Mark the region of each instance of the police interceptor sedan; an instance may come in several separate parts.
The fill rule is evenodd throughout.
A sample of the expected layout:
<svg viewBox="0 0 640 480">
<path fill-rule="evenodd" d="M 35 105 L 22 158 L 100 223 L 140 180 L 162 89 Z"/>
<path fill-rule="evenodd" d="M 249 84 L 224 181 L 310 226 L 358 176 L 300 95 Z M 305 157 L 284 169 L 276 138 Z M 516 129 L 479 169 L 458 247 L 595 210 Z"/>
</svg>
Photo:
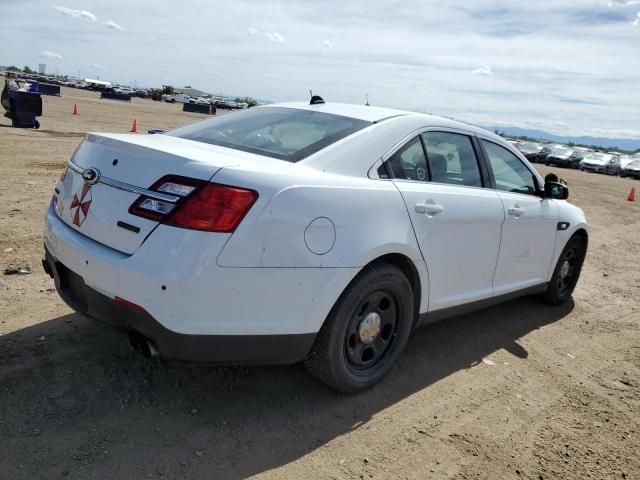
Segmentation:
<svg viewBox="0 0 640 480">
<path fill-rule="evenodd" d="M 358 392 L 381 380 L 401 354 L 413 330 L 419 325 L 527 294 L 540 294 L 548 303 L 559 304 L 570 298 L 578 280 L 588 243 L 588 228 L 582 210 L 565 201 L 569 189 L 555 178 L 543 180 L 520 153 L 500 137 L 476 127 L 427 115 L 376 107 L 329 103 L 315 97 L 312 102 L 263 106 L 207 119 L 158 135 L 89 133 L 70 159 L 46 214 L 44 265 L 62 297 L 74 310 L 128 332 L 131 342 L 147 355 L 182 360 L 228 364 L 304 362 L 312 374 L 341 392 Z"/>
</svg>

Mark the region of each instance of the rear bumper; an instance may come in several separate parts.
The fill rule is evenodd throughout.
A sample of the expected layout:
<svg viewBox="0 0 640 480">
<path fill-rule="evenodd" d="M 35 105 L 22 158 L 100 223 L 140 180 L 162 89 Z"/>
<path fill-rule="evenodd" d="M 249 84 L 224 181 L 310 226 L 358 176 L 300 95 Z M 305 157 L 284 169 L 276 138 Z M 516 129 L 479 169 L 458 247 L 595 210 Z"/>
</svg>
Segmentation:
<svg viewBox="0 0 640 480">
<path fill-rule="evenodd" d="M 62 299 L 74 310 L 91 318 L 130 334 L 134 332 L 148 339 L 161 357 L 175 360 L 222 364 L 288 364 L 295 363 L 305 358 L 311 348 L 316 334 L 248 335 L 197 335 L 177 333 L 164 327 L 146 311 L 133 309 L 115 302 L 112 298 L 100 293 L 86 285 L 81 277 L 56 260 L 45 247 L 44 269 L 54 279 L 56 288 Z"/>
</svg>

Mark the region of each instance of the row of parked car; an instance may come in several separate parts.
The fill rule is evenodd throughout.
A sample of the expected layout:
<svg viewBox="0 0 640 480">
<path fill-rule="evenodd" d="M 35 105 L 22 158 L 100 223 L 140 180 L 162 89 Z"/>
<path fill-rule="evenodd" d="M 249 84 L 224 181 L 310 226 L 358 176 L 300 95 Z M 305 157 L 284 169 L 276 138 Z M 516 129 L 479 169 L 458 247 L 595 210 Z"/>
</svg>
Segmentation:
<svg viewBox="0 0 640 480">
<path fill-rule="evenodd" d="M 248 108 L 248 104 L 243 102 L 235 102 L 225 97 L 215 96 L 208 94 L 204 94 L 198 97 L 182 94 L 162 94 L 162 101 L 173 103 L 187 103 L 203 105 L 211 105 L 217 108 L 230 109 L 243 109 Z"/>
<path fill-rule="evenodd" d="M 598 152 L 582 147 L 571 147 L 560 144 L 542 144 L 534 142 L 510 141 L 531 163 L 541 163 L 586 171 L 640 179 L 640 152 L 633 155 L 625 155 L 618 152 Z"/>
</svg>

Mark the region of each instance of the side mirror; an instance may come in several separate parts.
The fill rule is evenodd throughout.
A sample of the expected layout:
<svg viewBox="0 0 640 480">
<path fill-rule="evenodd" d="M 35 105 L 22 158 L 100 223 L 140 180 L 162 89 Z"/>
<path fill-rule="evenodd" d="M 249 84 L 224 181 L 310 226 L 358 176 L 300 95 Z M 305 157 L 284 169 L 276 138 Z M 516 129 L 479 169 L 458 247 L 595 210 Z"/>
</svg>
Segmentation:
<svg viewBox="0 0 640 480">
<path fill-rule="evenodd" d="M 569 190 L 567 186 L 561 183 L 546 181 L 544 187 L 544 198 L 549 198 L 553 199 L 564 200 L 569 197 Z"/>
<path fill-rule="evenodd" d="M 558 176 L 553 173 L 550 173 L 545 176 L 545 183 L 550 182 L 557 182 L 559 181 Z"/>
</svg>

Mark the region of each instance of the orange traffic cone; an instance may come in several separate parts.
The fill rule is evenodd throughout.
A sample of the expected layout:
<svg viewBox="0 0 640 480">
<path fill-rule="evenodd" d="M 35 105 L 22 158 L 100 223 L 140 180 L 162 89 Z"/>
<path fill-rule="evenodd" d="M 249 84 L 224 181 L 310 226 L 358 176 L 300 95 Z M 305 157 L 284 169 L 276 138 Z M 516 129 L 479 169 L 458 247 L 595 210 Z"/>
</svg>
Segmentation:
<svg viewBox="0 0 640 480">
<path fill-rule="evenodd" d="M 137 133 L 137 119 L 135 116 L 133 122 L 130 132 L 135 133 Z"/>
<path fill-rule="evenodd" d="M 72 115 L 79 115 L 78 108 L 77 109 L 77 104 L 74 104 L 74 106 L 73 110 Z"/>
<path fill-rule="evenodd" d="M 636 191 L 635 187 L 632 187 L 627 198 L 628 201 L 635 201 L 635 197 Z"/>
<path fill-rule="evenodd" d="M 209 115 L 213 115 L 212 107 L 213 106 L 209 105 L 209 109 L 208 113 Z"/>
</svg>

